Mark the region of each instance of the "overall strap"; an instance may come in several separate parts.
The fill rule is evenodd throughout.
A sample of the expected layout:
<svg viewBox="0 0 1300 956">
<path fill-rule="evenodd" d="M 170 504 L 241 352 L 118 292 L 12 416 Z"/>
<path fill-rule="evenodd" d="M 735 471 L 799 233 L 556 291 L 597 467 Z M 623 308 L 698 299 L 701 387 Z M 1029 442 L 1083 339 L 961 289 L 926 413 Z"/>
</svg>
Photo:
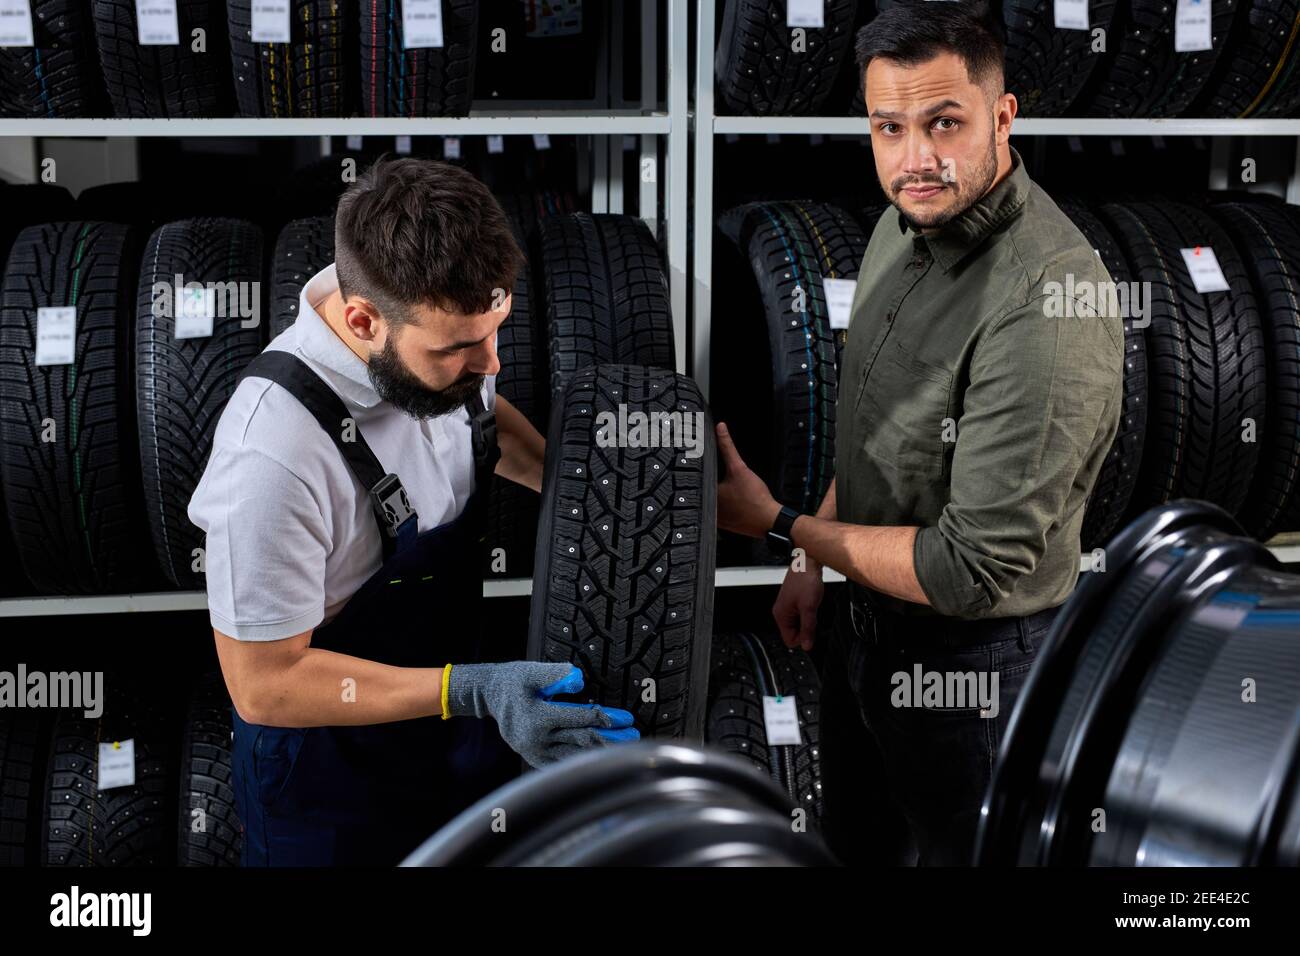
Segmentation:
<svg viewBox="0 0 1300 956">
<path fill-rule="evenodd" d="M 386 472 L 360 432 L 354 428 L 351 436 L 345 441 L 343 434 L 344 422 L 352 417 L 342 400 L 308 365 L 290 352 L 268 349 L 253 359 L 240 375 L 236 384 L 248 377 L 267 379 L 283 387 L 311 413 L 334 443 L 360 482 L 367 490 L 380 531 L 385 562 L 397 551 L 399 542 L 413 541 L 418 533 L 418 518 L 397 475 Z"/>
<path fill-rule="evenodd" d="M 491 477 L 501 456 L 497 435 L 495 411 L 485 408 L 480 392 L 476 392 L 464 403 L 470 419 L 475 473 L 475 495 L 486 496 Z"/>
</svg>

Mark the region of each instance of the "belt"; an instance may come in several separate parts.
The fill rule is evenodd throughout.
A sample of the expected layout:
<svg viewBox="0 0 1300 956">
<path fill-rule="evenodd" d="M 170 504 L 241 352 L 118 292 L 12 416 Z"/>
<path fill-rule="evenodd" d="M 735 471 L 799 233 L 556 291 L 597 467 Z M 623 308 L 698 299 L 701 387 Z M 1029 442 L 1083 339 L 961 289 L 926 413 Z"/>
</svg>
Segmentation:
<svg viewBox="0 0 1300 956">
<path fill-rule="evenodd" d="M 1016 638 L 1028 648 L 1028 634 L 1049 626 L 1060 610 L 1059 606 L 1045 609 L 1023 617 L 1001 617 L 977 619 L 964 619 L 935 614 L 903 614 L 888 608 L 872 593 L 856 587 L 849 592 L 848 601 L 850 621 L 857 636 L 880 647 L 951 649 L 982 646 Z"/>
</svg>

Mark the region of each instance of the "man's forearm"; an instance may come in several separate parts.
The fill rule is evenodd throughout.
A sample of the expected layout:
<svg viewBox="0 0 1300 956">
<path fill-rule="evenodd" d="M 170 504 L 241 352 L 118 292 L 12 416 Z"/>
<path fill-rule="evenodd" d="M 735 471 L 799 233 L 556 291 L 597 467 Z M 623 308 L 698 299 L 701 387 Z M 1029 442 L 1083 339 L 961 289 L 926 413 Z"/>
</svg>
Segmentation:
<svg viewBox="0 0 1300 956">
<path fill-rule="evenodd" d="M 387 665 L 318 648 L 309 647 L 295 655 L 291 662 L 253 696 L 255 713 L 252 722 L 273 726 L 295 727 L 366 725 L 440 715 L 443 668 L 406 668 Z"/>
<path fill-rule="evenodd" d="M 823 516 L 827 506 L 825 500 L 817 516 L 802 516 L 793 523 L 792 536 L 793 545 L 804 550 L 811 568 L 815 562 L 841 572 L 849 579 L 877 591 L 914 603 L 929 604 L 917 578 L 913 558 L 913 546 L 918 528 L 897 526 L 877 527 L 848 524 Z M 834 504 L 833 487 L 828 499 Z"/>
<path fill-rule="evenodd" d="M 540 493 L 545 451 L 545 440 L 527 418 L 499 394 L 496 400 L 497 430 L 501 457 L 495 469 L 497 475 Z"/>
</svg>

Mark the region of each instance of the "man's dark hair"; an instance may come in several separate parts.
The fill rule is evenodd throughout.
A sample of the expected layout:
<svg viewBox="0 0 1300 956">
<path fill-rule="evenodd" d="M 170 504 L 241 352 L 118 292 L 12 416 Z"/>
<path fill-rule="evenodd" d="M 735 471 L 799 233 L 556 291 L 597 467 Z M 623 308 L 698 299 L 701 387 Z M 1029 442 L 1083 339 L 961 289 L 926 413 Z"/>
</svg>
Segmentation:
<svg viewBox="0 0 1300 956">
<path fill-rule="evenodd" d="M 980 86 L 994 99 L 1004 92 L 1005 43 L 1000 25 L 991 20 L 985 3 L 945 2 L 924 2 L 897 2 L 879 14 L 857 33 L 855 47 L 860 92 L 864 91 L 866 69 L 874 58 L 884 58 L 909 68 L 919 65 L 944 52 L 954 53 L 965 63 L 970 81 Z"/>
<path fill-rule="evenodd" d="M 340 199 L 336 215 L 336 268 L 341 294 L 370 298 L 385 319 L 398 325 L 411 320 L 411 305 L 424 305 L 459 314 L 476 314 L 492 310 L 495 288 L 510 291 L 526 260 L 513 235 L 504 211 L 485 185 L 468 172 L 452 164 L 406 157 L 394 159 L 382 158 L 361 174 Z"/>
</svg>

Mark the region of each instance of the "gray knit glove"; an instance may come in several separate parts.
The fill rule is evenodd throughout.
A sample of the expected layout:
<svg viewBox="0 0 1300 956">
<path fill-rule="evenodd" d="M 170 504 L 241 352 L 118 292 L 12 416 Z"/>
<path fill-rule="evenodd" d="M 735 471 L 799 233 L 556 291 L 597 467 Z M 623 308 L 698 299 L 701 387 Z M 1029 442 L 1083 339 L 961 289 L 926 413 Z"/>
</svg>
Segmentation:
<svg viewBox="0 0 1300 956">
<path fill-rule="evenodd" d="M 551 700 L 552 695 L 577 693 L 583 689 L 583 672 L 571 664 L 519 661 L 494 664 L 453 664 L 448 680 L 446 715 L 451 716 L 493 717 L 505 742 L 533 767 L 539 767 L 591 747 L 639 739 L 639 733 L 633 726 L 633 715 L 626 710 Z"/>
</svg>

